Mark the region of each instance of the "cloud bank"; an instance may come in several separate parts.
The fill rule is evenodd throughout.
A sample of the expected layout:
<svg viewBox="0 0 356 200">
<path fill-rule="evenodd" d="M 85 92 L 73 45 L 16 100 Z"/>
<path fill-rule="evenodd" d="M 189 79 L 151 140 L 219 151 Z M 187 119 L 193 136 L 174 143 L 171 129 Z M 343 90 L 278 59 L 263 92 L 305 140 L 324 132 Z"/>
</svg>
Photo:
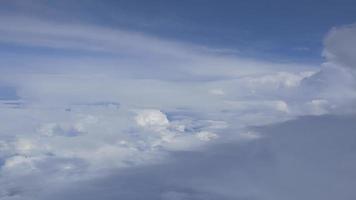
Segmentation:
<svg viewBox="0 0 356 200">
<path fill-rule="evenodd" d="M 266 139 L 265 130 L 251 130 L 250 126 L 260 126 L 284 121 L 307 115 L 338 114 L 351 113 L 356 101 L 354 45 L 355 25 L 335 28 L 326 35 L 324 54 L 326 62 L 319 66 L 311 66 L 295 63 L 276 63 L 223 54 L 216 50 L 176 41 L 169 41 L 140 33 L 98 26 L 61 23 L 40 19 L 5 16 L 0 19 L 0 42 L 13 44 L 34 50 L 34 54 L 24 54 L 20 63 L 11 51 L 2 63 L 0 79 L 0 119 L 2 123 L 0 130 L 0 199 L 7 199 L 67 199 L 168 199 L 287 199 L 299 199 L 306 196 L 325 199 L 330 198 L 310 189 L 312 183 L 305 181 L 310 174 L 322 181 L 330 169 L 313 170 L 322 166 L 311 159 L 320 158 L 323 163 L 329 164 L 324 157 L 330 155 L 336 158 L 346 152 L 326 151 L 328 143 L 321 147 L 308 146 L 305 151 L 293 145 L 305 145 L 307 137 L 313 137 L 312 143 L 321 137 L 322 131 L 302 120 L 294 122 L 317 130 L 304 135 L 302 140 L 294 131 L 283 136 L 278 128 Z M 337 144 L 343 144 L 353 138 L 349 131 L 352 124 L 347 121 L 346 128 L 338 125 L 347 136 Z M 335 189 L 331 196 L 341 192 L 346 195 L 350 193 L 347 187 Z M 329 124 L 330 118 L 313 118 L 317 123 Z M 282 150 L 277 148 L 297 139 L 291 147 Z M 58 52 L 54 55 L 41 53 L 43 49 Z M 347 168 L 355 164 L 341 158 Z M 333 177 L 336 183 L 348 184 L 337 177 Z M 330 190 L 330 186 L 322 185 L 316 189 Z M 336 138 L 335 131 L 329 133 L 331 141 Z M 275 184 L 269 184 L 275 174 L 278 179 Z M 330 165 L 343 176 L 338 166 Z M 291 175 L 292 169 L 298 167 L 296 175 Z M 294 126 L 287 123 L 288 133 Z M 305 161 L 316 166 L 304 166 Z M 308 156 L 307 148 L 315 153 Z M 312 182 L 319 185 L 325 182 Z"/>
</svg>

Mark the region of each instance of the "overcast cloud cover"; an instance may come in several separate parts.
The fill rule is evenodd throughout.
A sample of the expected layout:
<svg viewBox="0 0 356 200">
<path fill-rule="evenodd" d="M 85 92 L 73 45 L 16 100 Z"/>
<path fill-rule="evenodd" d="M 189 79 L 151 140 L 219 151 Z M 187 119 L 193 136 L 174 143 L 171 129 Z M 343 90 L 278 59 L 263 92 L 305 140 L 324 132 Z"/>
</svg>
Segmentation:
<svg viewBox="0 0 356 200">
<path fill-rule="evenodd" d="M 62 200 L 101 199 L 190 200 L 227 199 L 256 200 L 333 199 L 348 200 L 355 199 L 356 171 L 356 126 L 356 24 L 331 24 L 319 39 L 320 47 L 318 58 L 313 57 L 316 46 L 292 46 L 289 42 L 270 36 L 270 42 L 295 52 L 297 55 L 280 53 L 264 41 L 257 44 L 253 42 L 267 36 L 245 39 L 251 46 L 248 55 L 244 53 L 244 45 L 228 46 L 228 32 L 221 31 L 216 33 L 227 40 L 213 45 L 215 31 L 201 37 L 212 37 L 212 46 L 195 38 L 197 33 L 191 26 L 199 22 L 204 25 L 209 18 L 198 20 L 204 13 L 193 5 L 185 11 L 191 14 L 192 24 L 185 22 L 177 6 L 176 19 L 165 12 L 178 2 L 134 2 L 139 13 L 132 11 L 131 3 L 106 1 L 71 2 L 67 1 L 1 1 L 0 22 L 0 200 Z M 177 23 L 177 30 L 183 29 L 194 36 L 179 38 L 176 33 L 164 32 L 173 28 L 166 23 Z M 148 19 L 143 13 L 151 13 L 152 4 L 164 10 Z M 238 9 L 239 5 L 230 1 L 212 3 L 230 5 Z M 229 17 L 231 13 L 220 13 L 217 7 L 214 16 Z M 266 48 L 272 52 L 267 59 L 262 55 Z M 302 60 L 299 50 L 311 55 Z M 335 20 L 344 7 L 336 7 Z M 285 27 L 270 27 L 280 30 L 280 39 Z M 270 1 L 271 9 L 280 2 Z M 233 30 L 226 20 L 226 30 Z M 212 26 L 221 29 L 223 25 L 216 26 L 212 20 Z M 88 14 L 88 8 L 98 7 Z M 312 4 L 313 9 L 318 9 L 318 4 Z M 339 5 L 333 2 L 325 2 L 331 5 Z M 116 6 L 117 14 L 111 13 Z M 258 28 L 244 31 L 255 32 Z M 263 21 L 255 27 L 263 26 Z M 322 30 L 311 29 L 316 33 Z M 324 14 L 319 10 L 316 15 Z"/>
</svg>

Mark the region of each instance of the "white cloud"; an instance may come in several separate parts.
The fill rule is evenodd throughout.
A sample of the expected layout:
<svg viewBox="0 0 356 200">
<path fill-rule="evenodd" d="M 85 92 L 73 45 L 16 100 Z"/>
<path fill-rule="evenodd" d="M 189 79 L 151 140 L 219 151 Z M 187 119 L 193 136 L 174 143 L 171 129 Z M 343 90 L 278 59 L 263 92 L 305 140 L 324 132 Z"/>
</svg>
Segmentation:
<svg viewBox="0 0 356 200">
<path fill-rule="evenodd" d="M 208 141 L 218 138 L 218 135 L 214 133 L 205 131 L 200 132 L 196 133 L 196 135 L 200 140 L 204 141 Z"/>
<path fill-rule="evenodd" d="M 139 112 L 135 119 L 138 125 L 144 127 L 167 127 L 169 124 L 169 122 L 165 114 L 158 110 L 142 110 L 144 111 L 139 111 Z"/>
<path fill-rule="evenodd" d="M 289 109 L 287 103 L 284 101 L 276 101 L 275 104 L 277 110 L 283 112 L 287 112 L 285 113 L 289 112 Z"/>
<path fill-rule="evenodd" d="M 311 105 L 316 113 L 339 112 L 343 113 L 347 112 L 350 113 L 354 112 L 349 109 L 350 107 L 355 106 L 356 98 L 356 74 L 355 70 L 356 62 L 355 56 L 356 50 L 355 46 L 356 44 L 356 26 L 353 24 L 348 26 L 335 27 L 327 34 L 324 40 L 324 46 L 323 55 L 326 60 L 323 64 L 319 72 L 310 77 L 305 79 L 304 82 L 303 89 L 312 93 L 310 101 L 307 105 Z M 318 99 L 322 99 L 322 101 L 318 101 Z"/>
<path fill-rule="evenodd" d="M 324 99 L 315 99 L 307 103 L 311 108 L 311 114 L 318 115 L 327 114 L 330 109 L 330 106 L 328 101 Z"/>
<path fill-rule="evenodd" d="M 5 103 L 1 105 L 0 119 L 3 123 L 0 131 L 0 159 L 5 161 L 2 170 L 12 171 L 13 177 L 17 176 L 18 168 L 37 169 L 41 175 L 47 168 L 56 172 L 49 179 L 62 175 L 74 173 L 83 178 L 108 170 L 148 164 L 159 161 L 166 155 L 167 151 L 196 150 L 212 141 L 224 141 L 229 139 L 224 132 L 230 132 L 240 139 L 260 139 L 260 135 L 253 132 L 239 132 L 246 127 L 278 122 L 306 114 L 324 114 L 341 111 L 356 99 L 355 80 L 352 70 L 355 64 L 354 56 L 354 25 L 335 29 L 326 37 L 324 54 L 327 60 L 322 68 L 294 63 L 276 63 L 221 54 L 217 54 L 212 50 L 188 44 L 168 41 L 139 33 L 89 25 L 62 24 L 36 19 L 10 18 L 0 18 L 0 41 L 19 45 L 77 51 L 86 51 L 97 55 L 90 58 L 74 59 L 64 56 L 30 56 L 23 58 L 31 73 L 22 72 L 25 68 L 10 58 L 6 64 L 12 68 L 6 73 L 1 73 L 0 79 L 15 88 L 17 94 L 21 99 L 21 108 L 14 109 Z M 107 106 L 102 106 L 101 102 L 120 102 Z M 113 56 L 101 57 L 102 52 L 113 54 Z"/>
<path fill-rule="evenodd" d="M 301 81 L 305 78 L 312 76 L 315 72 L 313 71 L 304 71 L 299 73 L 281 72 L 273 73 L 271 74 L 261 75 L 254 77 L 246 77 L 245 80 L 246 84 L 250 85 L 252 87 L 267 87 L 280 88 L 278 89 L 285 88 L 289 88 L 298 87 Z"/>
<path fill-rule="evenodd" d="M 239 136 L 243 139 L 252 140 L 261 138 L 261 135 L 259 133 L 251 131 L 246 131 L 248 132 L 244 132 L 240 133 L 240 134 Z"/>
<path fill-rule="evenodd" d="M 21 174 L 25 173 L 29 173 L 36 169 L 35 168 L 33 162 L 36 158 L 24 156 L 13 156 L 5 161 L 5 163 L 2 169 L 3 170 L 8 173 L 12 171 L 16 171 Z"/>
<path fill-rule="evenodd" d="M 214 121 L 207 121 L 208 124 L 206 124 L 199 129 L 203 130 L 191 131 L 186 130 L 187 127 L 191 125 L 191 121 L 179 120 L 169 121 L 164 113 L 158 110 L 150 109 L 146 109 L 139 111 L 135 119 L 137 124 L 147 130 L 160 135 L 154 139 L 150 146 L 155 147 L 153 148 L 159 147 L 171 150 L 185 150 L 189 149 L 191 150 L 198 147 L 203 144 L 199 141 L 207 142 L 214 139 L 218 138 L 218 135 L 207 130 L 216 130 L 223 129 L 227 127 L 224 122 Z"/>
</svg>

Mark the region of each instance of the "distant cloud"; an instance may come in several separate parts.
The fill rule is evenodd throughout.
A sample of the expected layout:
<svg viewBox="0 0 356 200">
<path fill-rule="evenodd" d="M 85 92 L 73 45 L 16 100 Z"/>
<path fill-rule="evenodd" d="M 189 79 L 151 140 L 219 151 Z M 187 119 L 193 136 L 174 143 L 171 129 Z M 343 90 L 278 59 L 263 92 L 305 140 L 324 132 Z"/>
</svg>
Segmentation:
<svg viewBox="0 0 356 200">
<path fill-rule="evenodd" d="M 169 122 L 165 114 L 158 110 L 144 110 L 139 112 L 135 119 L 138 125 L 144 127 L 167 127 L 169 124 Z"/>
<path fill-rule="evenodd" d="M 320 71 L 309 78 L 306 78 L 302 83 L 308 88 L 304 88 L 304 90 L 312 92 L 315 97 L 319 97 L 309 101 L 309 105 L 314 105 L 318 113 L 325 113 L 325 109 L 332 112 L 354 112 L 348 108 L 355 106 L 356 98 L 356 73 L 355 69 L 356 63 L 355 55 L 356 51 L 355 44 L 356 46 L 356 26 L 353 24 L 347 26 L 337 27 L 333 28 L 326 36 L 324 40 L 324 46 L 323 55 L 326 60 L 323 64 Z"/>
<path fill-rule="evenodd" d="M 327 59 L 328 63 L 339 65 L 339 66 L 348 68 L 355 69 L 356 59 L 354 55 L 356 54 L 356 47 L 355 49 L 356 41 L 356 24 L 346 25 L 347 26 L 337 27 L 333 28 L 327 35 L 324 41 L 325 48 L 323 52 L 323 56 Z"/>
<path fill-rule="evenodd" d="M 356 137 L 353 131 L 356 127 L 354 123 L 356 116 L 319 116 L 317 117 L 304 117 L 284 123 L 256 128 L 262 136 L 259 140 L 232 140 L 223 144 L 210 146 L 203 151 L 195 152 L 172 152 L 169 160 L 155 165 L 134 167 L 123 171 L 115 170 L 106 176 L 94 179 L 75 182 L 64 184 L 52 185 L 54 192 L 41 193 L 39 199 L 46 199 L 50 197 L 55 200 L 69 199 L 71 198 L 91 200 L 100 199 L 113 200 L 119 198 L 130 200 L 154 200 L 158 199 L 169 200 L 183 199 L 196 200 L 223 200 L 246 199 L 261 200 L 310 199 L 341 199 L 356 198 L 356 194 L 353 187 L 356 183 L 354 178 L 356 162 L 353 158 L 356 153 L 354 142 Z"/>
</svg>

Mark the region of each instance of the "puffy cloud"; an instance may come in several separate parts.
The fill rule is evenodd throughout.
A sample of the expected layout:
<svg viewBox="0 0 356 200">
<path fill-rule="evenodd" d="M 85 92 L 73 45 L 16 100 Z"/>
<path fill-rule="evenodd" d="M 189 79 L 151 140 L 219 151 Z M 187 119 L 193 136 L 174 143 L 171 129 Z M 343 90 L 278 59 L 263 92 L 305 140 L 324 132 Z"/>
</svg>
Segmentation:
<svg viewBox="0 0 356 200">
<path fill-rule="evenodd" d="M 356 47 L 355 49 L 356 41 L 356 24 L 346 25 L 347 26 L 337 27 L 333 28 L 327 35 L 324 41 L 325 48 L 323 54 L 327 60 L 327 61 L 340 66 L 353 69 L 356 69 L 356 59 L 354 55 L 356 54 Z"/>
<path fill-rule="evenodd" d="M 288 106 L 286 102 L 282 101 L 276 101 L 275 104 L 275 106 L 278 111 L 285 112 L 289 112 Z"/>
<path fill-rule="evenodd" d="M 349 109 L 349 107 L 355 106 L 356 94 L 356 75 L 355 71 L 356 61 L 354 55 L 356 51 L 355 45 L 356 43 L 356 37 L 354 33 L 356 32 L 356 26 L 354 24 L 345 26 L 333 28 L 326 36 L 324 40 L 324 46 L 323 55 L 326 59 L 321 68 L 320 71 L 304 79 L 302 83 L 302 89 L 306 95 L 310 98 L 306 106 L 310 106 L 317 114 L 329 112 L 339 112 L 343 113 L 348 112 L 355 112 Z"/>
<path fill-rule="evenodd" d="M 178 119 L 171 121 L 168 120 L 166 114 L 158 110 L 148 109 L 138 111 L 137 117 L 136 115 L 135 119 L 137 124 L 142 127 L 159 135 L 158 140 L 155 140 L 152 144 L 155 148 L 157 146 L 172 150 L 191 150 L 201 145 L 200 141 L 207 142 L 214 139 L 218 138 L 218 135 L 207 130 L 215 130 L 227 128 L 225 122 L 213 121 L 209 121 L 201 127 L 197 128 L 197 124 L 191 124 L 193 123 L 198 123 L 187 120 L 180 120 Z M 189 127 L 194 129 L 189 130 Z M 195 140 L 198 139 L 199 141 Z"/>
<path fill-rule="evenodd" d="M 169 124 L 169 122 L 165 114 L 158 110 L 144 110 L 139 112 L 135 119 L 138 125 L 144 127 L 167 127 Z"/>
</svg>

